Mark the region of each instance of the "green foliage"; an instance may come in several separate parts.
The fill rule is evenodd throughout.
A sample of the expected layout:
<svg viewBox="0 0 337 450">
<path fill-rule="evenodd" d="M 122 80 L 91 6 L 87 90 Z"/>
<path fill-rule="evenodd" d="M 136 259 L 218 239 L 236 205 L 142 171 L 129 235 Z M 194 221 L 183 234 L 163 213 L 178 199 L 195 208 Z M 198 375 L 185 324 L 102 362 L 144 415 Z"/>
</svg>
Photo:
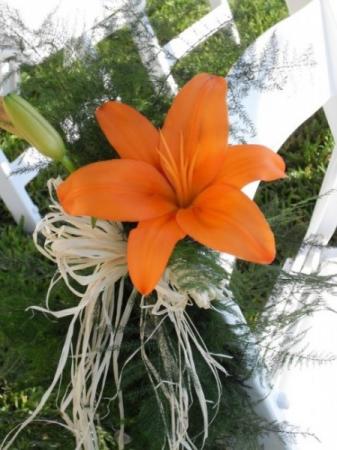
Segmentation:
<svg viewBox="0 0 337 450">
<path fill-rule="evenodd" d="M 210 10 L 209 3 L 205 0 L 201 0 L 196 3 L 194 0 L 168 0 L 164 1 L 158 0 L 149 0 L 147 3 L 148 13 L 159 40 L 162 45 L 164 44 L 176 36 L 185 29 L 192 23 L 199 19 Z"/>
<path fill-rule="evenodd" d="M 235 20 L 238 25 L 241 39 L 244 45 L 251 43 L 255 39 L 274 24 L 287 17 L 288 14 L 285 2 L 281 0 L 265 0 L 243 1 L 232 0 L 230 1 Z"/>
<path fill-rule="evenodd" d="M 176 275 L 177 279 L 177 283 L 180 288 L 187 291 L 191 289 L 196 289 L 202 292 L 207 291 L 211 287 L 217 288 L 224 282 L 227 277 L 226 271 L 221 265 L 220 257 L 218 253 L 206 248 L 200 244 L 189 239 L 185 239 L 177 244 L 170 259 L 169 266 Z"/>
</svg>

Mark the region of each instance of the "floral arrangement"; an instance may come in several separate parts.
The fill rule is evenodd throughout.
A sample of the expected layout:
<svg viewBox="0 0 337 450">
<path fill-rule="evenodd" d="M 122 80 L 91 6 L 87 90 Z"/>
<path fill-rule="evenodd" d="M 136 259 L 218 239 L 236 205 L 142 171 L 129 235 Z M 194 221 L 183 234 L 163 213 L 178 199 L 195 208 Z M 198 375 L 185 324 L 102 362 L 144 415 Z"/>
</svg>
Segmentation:
<svg viewBox="0 0 337 450">
<path fill-rule="evenodd" d="M 62 311 L 54 311 L 47 306 L 34 308 L 58 318 L 70 316 L 70 323 L 54 379 L 34 412 L 24 423 L 5 438 L 3 449 L 9 448 L 21 430 L 37 417 L 70 363 L 69 383 L 59 408 L 65 424 L 76 438 L 76 448 L 99 449 L 96 414 L 111 372 L 114 385 L 114 394 L 111 399 L 117 406 L 120 421 L 116 424 L 118 448 L 122 450 L 132 438 L 132 430 L 128 427 L 123 388 L 123 375 L 127 367 L 132 366 L 135 355 L 140 355 L 157 401 L 157 412 L 164 425 L 163 447 L 171 450 L 203 448 L 208 438 L 210 426 L 219 409 L 223 379 L 229 375 L 225 361 L 232 355 L 215 353 L 208 348 L 189 312 L 196 308 L 215 311 L 219 316 L 226 316 L 226 308 L 233 300 L 228 289 L 225 268 L 219 269 L 215 284 L 204 273 L 199 274 L 200 284 L 189 283 L 193 265 L 188 256 L 192 252 L 200 259 L 210 256 L 222 267 L 222 252 L 250 262 L 268 264 L 275 258 L 274 236 L 265 218 L 255 203 L 241 191 L 244 186 L 256 180 L 271 181 L 285 177 L 285 166 L 281 157 L 262 145 L 228 145 L 227 83 L 224 78 L 203 73 L 191 79 L 180 91 L 173 101 L 161 130 L 157 130 L 144 116 L 126 104 L 116 101 L 104 102 L 95 113 L 102 132 L 121 158 L 93 163 L 76 169 L 59 134 L 32 106 L 19 96 L 11 94 L 4 98 L 0 125 L 26 140 L 42 153 L 62 163 L 71 174 L 64 180 L 56 179 L 50 180 L 51 211 L 41 221 L 34 233 L 36 247 L 58 266 L 48 292 L 61 278 L 78 299 L 78 303 Z M 139 311 L 138 346 L 121 362 L 125 333 L 132 312 L 136 307 Z M 200 360 L 208 372 L 216 394 L 212 402 L 208 399 L 200 374 Z M 198 403 L 200 427 L 198 435 L 192 434 L 189 417 L 193 403 Z M 213 274 L 217 271 L 210 263 L 208 268 Z"/>
</svg>

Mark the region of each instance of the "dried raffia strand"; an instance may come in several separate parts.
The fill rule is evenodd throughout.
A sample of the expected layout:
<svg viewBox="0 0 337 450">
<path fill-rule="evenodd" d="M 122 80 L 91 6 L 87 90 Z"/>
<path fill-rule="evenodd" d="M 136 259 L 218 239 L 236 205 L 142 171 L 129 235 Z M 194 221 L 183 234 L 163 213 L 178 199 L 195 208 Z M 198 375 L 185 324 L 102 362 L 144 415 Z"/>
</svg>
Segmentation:
<svg viewBox="0 0 337 450">
<path fill-rule="evenodd" d="M 123 277 L 127 275 L 126 254 L 126 242 L 121 224 L 97 220 L 96 227 L 92 227 L 90 218 L 68 216 L 53 197 L 53 191 L 60 180 L 50 180 L 49 187 L 52 200 L 51 212 L 41 221 L 34 233 L 34 240 L 37 247 L 42 253 L 57 264 L 59 274 L 53 278 L 48 292 L 46 308 L 34 307 L 32 309 L 50 314 L 57 318 L 68 316 L 72 317 L 56 371 L 52 382 L 34 412 L 18 427 L 6 436 L 2 444 L 4 450 L 8 449 L 22 429 L 34 420 L 45 405 L 53 390 L 60 380 L 70 355 L 71 357 L 71 379 L 66 393 L 61 401 L 60 410 L 67 427 L 76 437 L 76 449 L 98 450 L 98 441 L 94 421 L 96 411 L 100 401 L 114 348 L 121 344 L 124 328 L 130 315 L 135 297 L 135 290 L 125 303 Z M 52 311 L 48 306 L 49 296 L 52 288 L 60 278 L 64 279 L 68 287 L 80 300 L 76 306 L 59 311 Z M 80 324 L 76 344 L 73 344 L 74 330 L 76 323 Z M 117 299 L 115 297 L 116 282 L 120 281 Z M 43 245 L 38 244 L 40 234 L 44 237 Z M 118 358 L 113 363 L 118 374 Z M 120 448 L 123 448 L 123 434 L 121 433 Z M 84 289 L 80 290 L 75 284 L 79 285 Z M 120 316 L 116 315 L 118 309 Z M 69 407 L 72 412 L 68 413 Z"/>
<path fill-rule="evenodd" d="M 166 430 L 166 439 L 170 450 L 198 450 L 188 433 L 189 423 L 188 411 L 193 401 L 190 385 L 197 396 L 203 419 L 203 440 L 202 449 L 207 438 L 209 425 L 217 414 L 222 390 L 219 372 L 227 375 L 225 368 L 214 358 L 230 358 L 226 354 L 214 355 L 210 354 L 203 340 L 186 311 L 186 306 L 191 303 L 191 297 L 199 307 L 209 308 L 214 295 L 213 291 L 200 293 L 196 292 L 183 292 L 174 284 L 177 277 L 168 269 L 165 275 L 156 288 L 157 294 L 157 300 L 155 304 L 148 305 L 144 296 L 142 300 L 141 327 L 140 333 L 141 337 L 141 355 L 156 396 L 159 408 Z M 145 347 L 145 338 L 146 330 L 149 325 L 149 313 L 162 317 L 162 320 L 169 319 L 173 325 L 177 339 L 177 361 L 168 351 L 168 344 L 167 339 L 161 328 L 156 328 L 159 350 L 162 358 L 166 379 L 162 379 L 161 375 L 151 362 Z M 216 385 L 217 393 L 217 399 L 213 407 L 214 411 L 213 418 L 209 419 L 207 401 L 198 374 L 194 359 L 193 347 L 195 348 L 208 367 Z M 170 412 L 170 424 L 168 424 L 164 414 L 164 406 L 156 390 L 160 389 L 169 406 Z"/>
<path fill-rule="evenodd" d="M 41 253 L 57 264 L 58 270 L 51 281 L 46 300 L 46 307 L 31 308 L 60 318 L 70 316 L 71 320 L 53 381 L 30 417 L 5 437 L 1 447 L 5 450 L 9 448 L 23 428 L 36 419 L 56 386 L 60 381 L 67 362 L 71 360 L 69 385 L 60 403 L 60 411 L 66 427 L 76 438 L 76 450 L 98 450 L 99 446 L 95 423 L 95 418 L 111 364 L 116 388 L 116 392 L 112 399 L 118 402 L 120 421 L 117 437 L 119 450 L 124 450 L 126 437 L 124 427 L 125 418 L 123 396 L 121 386 L 123 370 L 139 351 L 157 399 L 159 410 L 166 430 L 166 441 L 170 450 L 198 450 L 189 434 L 189 410 L 193 401 L 193 390 L 197 397 L 203 419 L 203 446 L 208 435 L 208 427 L 212 420 L 209 416 L 207 402 L 194 361 L 194 350 L 198 352 L 208 367 L 216 385 L 218 397 L 213 407 L 215 416 L 218 408 L 221 391 L 220 372 L 226 375 L 226 369 L 213 357 L 224 358 L 228 355 L 211 355 L 187 312 L 186 307 L 194 303 L 201 308 L 210 308 L 212 300 L 219 297 L 218 289 L 209 292 L 187 291 L 180 289 L 176 281 L 181 275 L 167 269 L 163 278 L 156 287 L 157 297 L 155 304 L 148 304 L 144 296 L 141 301 L 140 326 L 140 346 L 124 363 L 120 371 L 119 356 L 125 329 L 131 314 L 137 294 L 135 288 L 125 300 L 124 279 L 127 274 L 126 249 L 127 244 L 121 224 L 98 220 L 93 228 L 90 217 L 76 217 L 65 214 L 53 195 L 60 180 L 49 180 L 49 190 L 52 201 L 51 210 L 38 225 L 34 234 L 34 242 Z M 61 278 L 79 299 L 78 305 L 59 311 L 49 309 L 49 299 L 52 289 Z M 153 338 L 157 339 L 159 352 L 163 363 L 165 380 L 151 361 L 146 349 L 147 342 Z M 162 325 L 167 319 L 172 323 L 175 333 L 176 358 L 171 355 L 169 349 L 172 344 L 164 333 Z M 159 393 L 160 391 L 170 410 L 169 421 L 165 416 L 165 406 Z M 73 342 L 75 325 L 79 326 L 76 342 Z M 44 243 L 38 243 L 41 235 Z"/>
</svg>

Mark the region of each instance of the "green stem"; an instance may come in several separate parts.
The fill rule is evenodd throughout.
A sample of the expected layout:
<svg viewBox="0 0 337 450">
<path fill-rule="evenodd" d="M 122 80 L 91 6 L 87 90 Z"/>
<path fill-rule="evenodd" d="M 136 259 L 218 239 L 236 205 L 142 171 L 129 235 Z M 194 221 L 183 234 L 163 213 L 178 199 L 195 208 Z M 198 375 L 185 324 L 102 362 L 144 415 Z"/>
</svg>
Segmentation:
<svg viewBox="0 0 337 450">
<path fill-rule="evenodd" d="M 2 129 L 13 135 L 21 139 L 23 139 L 22 135 L 21 137 L 18 130 L 14 128 L 15 127 L 8 122 L 2 121 L 0 119 L 0 129 Z"/>
<path fill-rule="evenodd" d="M 62 158 L 61 162 L 66 169 L 71 173 L 71 172 L 75 171 L 76 168 L 74 164 L 68 155 L 66 155 Z"/>
<path fill-rule="evenodd" d="M 94 230 L 95 227 L 98 219 L 94 217 L 91 217 L 91 225 Z"/>
</svg>

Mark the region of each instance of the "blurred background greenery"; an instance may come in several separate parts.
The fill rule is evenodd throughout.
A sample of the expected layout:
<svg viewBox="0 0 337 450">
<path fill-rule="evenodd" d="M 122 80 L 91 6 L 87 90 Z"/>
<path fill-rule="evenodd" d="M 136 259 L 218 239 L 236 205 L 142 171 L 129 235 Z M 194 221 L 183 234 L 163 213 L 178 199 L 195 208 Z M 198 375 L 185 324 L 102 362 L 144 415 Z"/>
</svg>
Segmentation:
<svg viewBox="0 0 337 450">
<path fill-rule="evenodd" d="M 48 317 L 25 310 L 29 306 L 43 304 L 48 286 L 55 267 L 37 252 L 30 237 L 23 232 L 22 227 L 16 224 L 0 200 L 0 439 L 32 411 L 53 376 L 67 326 L 67 319 L 56 321 Z M 94 108 L 95 92 L 102 91 L 102 80 L 95 74 L 104 67 L 112 82 L 107 94 L 113 98 L 119 95 L 124 101 L 136 107 L 160 126 L 170 100 L 155 95 L 134 47 L 129 30 L 122 30 L 112 35 L 98 46 L 99 59 L 84 63 L 78 62 L 65 71 L 62 54 L 57 54 L 38 67 L 22 67 L 22 95 L 28 99 L 52 122 L 57 124 L 62 117 L 71 117 L 82 124 L 80 141 L 69 145 L 73 157 L 80 163 L 111 158 L 111 150 L 89 114 Z M 233 274 L 232 287 L 250 325 L 253 329 L 259 320 L 259 315 L 276 279 L 279 268 L 286 258 L 295 253 L 304 235 L 329 157 L 332 146 L 332 138 L 324 116 L 321 110 L 291 136 L 280 152 L 287 164 L 288 178 L 277 183 L 265 184 L 258 189 L 257 202 L 270 220 L 278 242 L 278 259 L 272 267 L 258 266 L 239 262 Z M 224 76 L 246 47 L 265 30 L 288 15 L 283 0 L 232 0 L 231 5 L 242 42 L 240 49 L 233 44 L 226 31 L 220 31 L 174 67 L 173 73 L 180 86 L 195 74 L 204 71 Z M 209 7 L 205 0 L 148 0 L 148 14 L 161 42 L 165 43 L 208 11 Z M 30 449 L 75 448 L 69 435 L 60 428 L 42 421 L 35 423 L 22 433 L 13 448 L 18 449 Z M 29 184 L 28 190 L 33 200 L 39 207 L 42 214 L 48 212 L 47 178 L 62 173 L 62 167 L 52 165 Z M 0 130 L 0 146 L 10 160 L 18 156 L 26 144 Z M 72 298 L 61 284 L 53 293 L 53 309 L 71 304 Z M 54 397 L 40 419 L 56 420 L 57 414 Z M 115 448 L 113 438 L 102 427 L 102 449 Z"/>
</svg>

